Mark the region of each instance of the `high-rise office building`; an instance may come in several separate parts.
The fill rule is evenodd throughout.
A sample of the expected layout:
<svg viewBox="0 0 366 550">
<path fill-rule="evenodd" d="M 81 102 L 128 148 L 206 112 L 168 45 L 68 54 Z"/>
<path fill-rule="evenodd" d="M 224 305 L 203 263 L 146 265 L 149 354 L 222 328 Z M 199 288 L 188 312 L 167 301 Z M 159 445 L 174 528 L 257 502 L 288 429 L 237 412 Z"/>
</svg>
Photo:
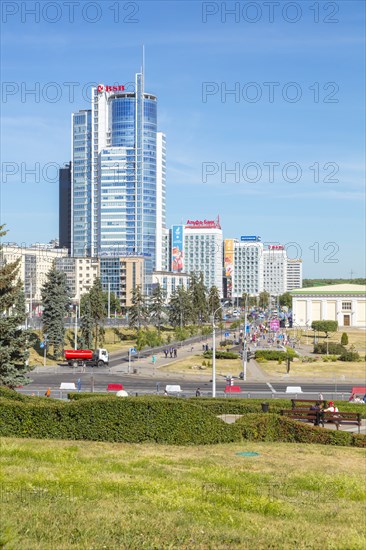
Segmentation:
<svg viewBox="0 0 366 550">
<path fill-rule="evenodd" d="M 69 254 L 71 251 L 71 214 L 72 210 L 71 205 L 71 162 L 59 170 L 59 248 L 68 248 Z"/>
<path fill-rule="evenodd" d="M 135 86 L 130 90 L 121 85 L 112 86 L 101 84 L 92 89 L 92 109 L 73 114 L 72 177 L 72 206 L 73 210 L 72 225 L 72 256 L 144 256 L 145 290 L 151 289 L 153 269 L 161 269 L 165 220 L 165 135 L 157 131 L 157 97 L 144 91 L 144 73 L 138 73 L 135 79 Z"/>
<path fill-rule="evenodd" d="M 288 291 L 296 289 L 302 288 L 302 259 L 287 259 L 287 289 Z"/>
<path fill-rule="evenodd" d="M 228 299 L 240 299 L 244 293 L 257 296 L 263 289 L 263 245 L 260 241 L 260 238 L 256 236 L 243 236 L 239 239 L 225 239 L 224 246 L 224 297 Z"/>
</svg>

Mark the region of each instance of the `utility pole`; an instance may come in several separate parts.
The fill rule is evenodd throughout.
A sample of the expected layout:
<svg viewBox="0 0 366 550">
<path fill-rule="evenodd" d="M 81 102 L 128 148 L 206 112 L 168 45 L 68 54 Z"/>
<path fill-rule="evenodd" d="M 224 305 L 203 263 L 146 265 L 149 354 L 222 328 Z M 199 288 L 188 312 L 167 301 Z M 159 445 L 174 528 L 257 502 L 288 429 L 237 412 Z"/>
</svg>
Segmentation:
<svg viewBox="0 0 366 550">
<path fill-rule="evenodd" d="M 243 346 L 243 380 L 246 381 L 247 375 L 247 334 L 246 330 L 247 324 L 247 313 L 248 295 L 246 295 L 245 302 L 245 315 L 244 319 Z"/>
<path fill-rule="evenodd" d="M 108 319 L 110 319 L 110 283 L 108 280 Z"/>
<path fill-rule="evenodd" d="M 78 325 L 78 305 L 76 304 L 75 318 L 74 337 L 74 349 L 77 350 L 77 343 Z"/>
</svg>

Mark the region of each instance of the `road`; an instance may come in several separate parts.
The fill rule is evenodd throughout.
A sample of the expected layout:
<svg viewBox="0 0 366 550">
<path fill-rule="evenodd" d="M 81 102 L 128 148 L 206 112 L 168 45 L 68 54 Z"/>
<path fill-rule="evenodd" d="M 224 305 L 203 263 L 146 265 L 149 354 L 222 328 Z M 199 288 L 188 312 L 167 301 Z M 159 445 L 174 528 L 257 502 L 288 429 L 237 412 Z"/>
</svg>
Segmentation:
<svg viewBox="0 0 366 550">
<path fill-rule="evenodd" d="M 60 383 L 65 382 L 75 382 L 80 378 L 82 391 L 90 391 L 94 383 L 94 392 L 105 392 L 109 383 L 121 383 L 130 394 L 141 393 L 156 393 L 158 382 L 160 393 L 164 391 L 166 384 L 176 384 L 181 386 L 182 392 L 188 395 L 195 393 L 198 386 L 201 390 L 203 395 L 210 395 L 212 385 L 209 379 L 205 378 L 188 379 L 179 375 L 161 375 L 158 371 L 148 376 L 111 372 L 94 369 L 95 373 L 72 373 L 74 372 L 56 374 L 50 373 L 31 373 L 32 383 L 20 390 L 28 394 L 34 392 L 43 395 L 45 390 L 50 387 L 52 391 L 59 393 Z M 273 397 L 280 397 L 285 394 L 287 386 L 300 386 L 303 392 L 312 394 L 316 396 L 320 393 L 324 395 L 344 394 L 343 399 L 347 399 L 350 394 L 353 384 L 318 383 L 276 382 L 269 383 L 265 382 L 245 382 L 235 378 L 234 383 L 240 385 L 242 397 L 254 396 L 269 395 Z M 225 389 L 226 382 L 224 377 L 217 377 L 217 393 L 222 395 Z"/>
</svg>

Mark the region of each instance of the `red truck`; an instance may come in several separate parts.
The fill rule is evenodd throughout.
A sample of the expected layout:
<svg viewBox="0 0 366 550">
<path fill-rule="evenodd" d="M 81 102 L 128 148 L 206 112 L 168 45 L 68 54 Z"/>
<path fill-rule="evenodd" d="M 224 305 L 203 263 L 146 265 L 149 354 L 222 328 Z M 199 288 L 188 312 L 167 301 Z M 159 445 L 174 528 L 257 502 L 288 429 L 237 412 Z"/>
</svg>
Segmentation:
<svg viewBox="0 0 366 550">
<path fill-rule="evenodd" d="M 65 358 L 70 366 L 76 367 L 79 366 L 96 366 L 100 367 L 104 366 L 108 366 L 109 360 L 109 355 L 107 349 L 96 349 L 95 351 L 89 350 L 65 350 L 64 353 Z"/>
</svg>

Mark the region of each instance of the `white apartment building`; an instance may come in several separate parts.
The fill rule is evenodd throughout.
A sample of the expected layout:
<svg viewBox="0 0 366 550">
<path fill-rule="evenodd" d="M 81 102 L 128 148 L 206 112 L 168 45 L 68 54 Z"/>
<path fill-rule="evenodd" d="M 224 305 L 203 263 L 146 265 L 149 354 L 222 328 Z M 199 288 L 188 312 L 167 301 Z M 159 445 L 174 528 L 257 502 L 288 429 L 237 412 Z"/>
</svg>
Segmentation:
<svg viewBox="0 0 366 550">
<path fill-rule="evenodd" d="M 167 304 L 170 300 L 171 296 L 178 288 L 180 286 L 184 287 L 185 289 L 189 288 L 189 282 L 190 278 L 188 273 L 176 273 L 164 271 L 154 271 L 153 274 L 153 284 L 159 284 L 164 291 L 165 295 L 165 301 Z"/>
<path fill-rule="evenodd" d="M 205 286 L 208 290 L 213 286 L 217 286 L 220 296 L 223 296 L 222 275 L 222 262 L 223 240 L 222 230 L 218 219 L 214 220 L 194 221 L 188 220 L 185 226 L 173 226 L 172 231 L 172 271 L 183 271 L 189 274 L 193 273 L 198 276 L 202 273 Z M 182 227 L 181 237 L 175 238 L 177 234 L 176 229 Z M 180 250 L 180 239 L 181 238 L 183 246 Z"/>
<path fill-rule="evenodd" d="M 224 250 L 225 297 L 229 299 L 241 298 L 244 292 L 254 296 L 259 294 L 263 289 L 263 245 L 260 241 L 260 237 L 242 237 L 239 239 L 225 239 Z"/>
<path fill-rule="evenodd" d="M 292 290 L 302 288 L 302 277 L 303 279 L 302 270 L 302 259 L 287 259 L 287 292 Z"/>
<path fill-rule="evenodd" d="M 89 291 L 93 285 L 96 278 L 100 276 L 100 263 L 98 258 L 85 258 L 64 257 L 60 258 L 57 258 L 55 263 L 57 270 L 64 272 L 66 275 L 68 286 L 70 290 L 70 295 L 73 301 L 78 302 L 80 301 L 81 296 Z"/>
<path fill-rule="evenodd" d="M 54 248 L 49 245 L 36 244 L 29 247 L 12 244 L 4 244 L 0 253 L 0 261 L 7 263 L 11 263 L 20 259 L 19 278 L 24 286 L 24 290 L 27 307 L 30 312 L 38 312 L 41 301 L 41 289 L 47 279 L 47 274 L 51 269 L 54 261 L 68 256 L 68 249 Z"/>
<path fill-rule="evenodd" d="M 287 256 L 286 251 L 283 245 L 268 245 L 268 249 L 263 250 L 263 290 L 274 296 L 278 296 L 286 292 L 287 288 Z"/>
</svg>

